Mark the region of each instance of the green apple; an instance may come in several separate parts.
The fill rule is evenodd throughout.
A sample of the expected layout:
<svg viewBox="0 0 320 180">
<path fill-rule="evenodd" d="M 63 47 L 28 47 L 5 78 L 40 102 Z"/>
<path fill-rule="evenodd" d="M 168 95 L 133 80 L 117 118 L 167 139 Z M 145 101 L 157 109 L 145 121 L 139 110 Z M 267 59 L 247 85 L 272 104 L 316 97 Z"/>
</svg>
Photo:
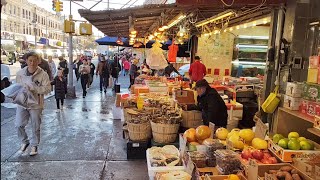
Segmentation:
<svg viewBox="0 0 320 180">
<path fill-rule="evenodd" d="M 298 140 L 299 142 L 308 140 L 304 137 L 299 137 Z"/>
<path fill-rule="evenodd" d="M 288 143 L 288 148 L 291 150 L 300 150 L 301 146 L 300 148 L 300 144 L 297 139 L 290 139 Z"/>
<path fill-rule="evenodd" d="M 313 150 L 312 147 L 313 149 L 312 145 L 313 146 L 309 141 L 305 140 L 304 141 L 300 141 L 300 143 L 299 143 L 301 147 L 301 150 Z"/>
<path fill-rule="evenodd" d="M 288 144 L 289 140 L 286 138 L 279 140 L 278 145 L 283 148 L 286 149 L 288 148 Z"/>
<path fill-rule="evenodd" d="M 288 135 L 289 140 L 291 138 L 299 138 L 299 134 L 296 132 L 290 132 Z"/>
<path fill-rule="evenodd" d="M 279 141 L 280 140 L 284 138 L 284 136 L 280 134 L 275 134 L 273 137 L 273 141 L 274 143 L 278 143 Z"/>
</svg>

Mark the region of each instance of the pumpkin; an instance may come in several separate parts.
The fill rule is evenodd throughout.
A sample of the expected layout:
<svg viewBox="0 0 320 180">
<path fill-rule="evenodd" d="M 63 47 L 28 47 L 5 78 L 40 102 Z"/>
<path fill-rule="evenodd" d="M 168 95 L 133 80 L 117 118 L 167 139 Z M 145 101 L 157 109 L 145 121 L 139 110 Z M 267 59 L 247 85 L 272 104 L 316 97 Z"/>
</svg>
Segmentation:
<svg viewBox="0 0 320 180">
<path fill-rule="evenodd" d="M 211 133 L 211 129 L 208 126 L 202 125 L 196 128 L 196 137 L 198 141 L 199 142 L 204 140 L 210 137 Z"/>
<path fill-rule="evenodd" d="M 187 130 L 186 130 L 183 135 L 184 138 L 187 139 L 188 142 L 195 142 L 196 140 L 196 130 L 197 129 L 191 128 Z"/>
</svg>

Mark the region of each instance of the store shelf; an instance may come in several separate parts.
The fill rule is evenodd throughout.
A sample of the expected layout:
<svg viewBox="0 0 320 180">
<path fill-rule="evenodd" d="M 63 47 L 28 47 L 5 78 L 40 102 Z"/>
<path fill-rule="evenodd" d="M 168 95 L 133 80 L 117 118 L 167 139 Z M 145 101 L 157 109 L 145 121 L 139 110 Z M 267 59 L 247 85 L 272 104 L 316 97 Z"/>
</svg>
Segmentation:
<svg viewBox="0 0 320 180">
<path fill-rule="evenodd" d="M 320 136 L 320 130 L 315 128 L 310 128 L 306 129 L 309 130 L 307 131 L 313 134 L 318 136 L 319 138 Z"/>
<path fill-rule="evenodd" d="M 281 107 L 278 109 L 292 115 L 304 120 L 312 123 L 314 122 L 314 118 L 306 115 L 298 111 L 294 111 Z"/>
</svg>

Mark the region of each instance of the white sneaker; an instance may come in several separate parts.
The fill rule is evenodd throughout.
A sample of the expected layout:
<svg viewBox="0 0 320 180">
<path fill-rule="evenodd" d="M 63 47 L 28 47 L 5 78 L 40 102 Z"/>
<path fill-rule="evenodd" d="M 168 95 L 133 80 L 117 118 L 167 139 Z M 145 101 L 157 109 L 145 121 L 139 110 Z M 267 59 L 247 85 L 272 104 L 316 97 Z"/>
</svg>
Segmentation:
<svg viewBox="0 0 320 180">
<path fill-rule="evenodd" d="M 33 146 L 32 148 L 31 146 L 31 151 L 29 155 L 32 156 L 39 154 L 38 153 L 37 146 Z"/>
<path fill-rule="evenodd" d="M 19 151 L 21 154 L 24 153 L 29 145 L 29 143 L 27 144 L 22 144 L 20 150 Z"/>
</svg>

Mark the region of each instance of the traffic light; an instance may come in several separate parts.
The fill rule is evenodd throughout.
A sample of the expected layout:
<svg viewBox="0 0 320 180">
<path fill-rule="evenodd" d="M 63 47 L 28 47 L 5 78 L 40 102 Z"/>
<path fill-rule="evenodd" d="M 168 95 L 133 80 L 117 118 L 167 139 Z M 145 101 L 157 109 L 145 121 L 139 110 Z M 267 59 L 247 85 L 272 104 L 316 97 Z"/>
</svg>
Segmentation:
<svg viewBox="0 0 320 180">
<path fill-rule="evenodd" d="M 56 0 L 52 0 L 52 10 L 56 11 Z"/>
<path fill-rule="evenodd" d="M 63 2 L 62 2 L 58 0 L 56 2 L 56 12 L 62 12 L 63 10 Z"/>
</svg>

